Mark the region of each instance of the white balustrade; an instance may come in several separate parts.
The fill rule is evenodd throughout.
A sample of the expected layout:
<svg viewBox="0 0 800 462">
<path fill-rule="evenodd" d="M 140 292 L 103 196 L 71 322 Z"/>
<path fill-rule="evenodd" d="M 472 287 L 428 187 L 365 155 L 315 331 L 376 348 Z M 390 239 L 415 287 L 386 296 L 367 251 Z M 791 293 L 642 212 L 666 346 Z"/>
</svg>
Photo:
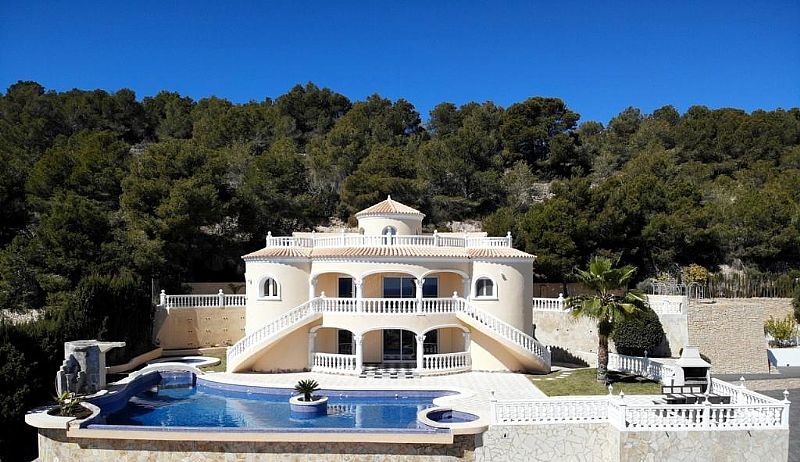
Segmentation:
<svg viewBox="0 0 800 462">
<path fill-rule="evenodd" d="M 451 373 L 456 372 L 471 370 L 471 352 L 456 352 L 451 353 L 423 355 L 423 374 Z"/>
<path fill-rule="evenodd" d="M 368 314 L 413 314 L 417 312 L 417 299 L 407 298 L 361 298 L 362 312 Z"/>
<path fill-rule="evenodd" d="M 551 355 L 549 350 L 534 338 L 520 330 L 485 311 L 475 307 L 464 300 L 459 298 L 464 301 L 460 311 L 466 314 L 507 340 L 512 342 L 538 357 L 549 366 L 551 363 Z"/>
<path fill-rule="evenodd" d="M 422 305 L 421 310 L 422 314 L 432 314 L 453 313 L 459 311 L 463 304 L 460 299 L 448 298 L 423 298 L 421 301 Z"/>
<path fill-rule="evenodd" d="M 540 423 L 596 422 L 601 421 L 606 421 L 608 417 L 608 396 L 602 396 L 596 397 L 587 396 L 583 397 L 564 397 L 543 399 L 492 401 L 493 415 L 493 423 L 501 425 L 524 425 Z"/>
<path fill-rule="evenodd" d="M 551 311 L 564 312 L 564 299 L 563 294 L 559 294 L 559 298 L 533 298 L 532 301 L 534 311 Z"/>
<path fill-rule="evenodd" d="M 239 356 L 252 347 L 261 344 L 274 337 L 291 328 L 296 324 L 303 321 L 316 313 L 319 299 L 315 298 L 289 311 L 255 331 L 247 335 L 227 349 L 227 361 L 230 366 Z"/>
<path fill-rule="evenodd" d="M 747 390 L 743 387 L 712 379 L 712 392 L 752 403 L 712 404 L 701 397 L 698 404 L 641 404 L 623 396 L 584 397 L 561 397 L 545 399 L 495 400 L 491 402 L 493 423 L 503 425 L 528 425 L 564 422 L 607 421 L 621 430 L 636 431 L 693 430 L 763 429 L 768 428 L 788 428 L 790 403 L 787 396 L 781 401 Z"/>
<path fill-rule="evenodd" d="M 356 355 L 351 355 L 324 353 L 315 353 L 313 359 L 312 371 L 317 372 L 328 372 L 354 374 L 357 372 L 356 363 Z"/>
<path fill-rule="evenodd" d="M 634 356 L 622 355 L 614 353 L 609 353 L 608 369 L 612 370 L 637 375 L 669 385 L 669 381 L 675 374 L 674 366 L 653 359 L 646 356 L 642 357 Z"/>
<path fill-rule="evenodd" d="M 357 299 L 353 298 L 334 298 L 322 297 L 316 302 L 315 309 L 320 312 L 339 313 L 357 313 Z"/>
<path fill-rule="evenodd" d="M 337 235 L 332 233 L 323 236 L 303 237 L 276 237 L 268 234 L 266 241 L 266 247 L 293 247 L 316 248 L 347 247 L 370 247 L 402 245 L 406 246 L 490 248 L 505 248 L 512 247 L 512 242 L 510 236 L 502 237 L 468 237 L 444 236 L 436 234 L 430 235 L 397 235 L 391 236 L 377 235 L 343 234 Z"/>
<path fill-rule="evenodd" d="M 246 295 L 242 294 L 220 294 L 172 295 L 164 294 L 162 290 L 162 306 L 168 309 L 179 308 L 208 308 L 231 307 L 244 307 L 246 304 Z"/>
</svg>

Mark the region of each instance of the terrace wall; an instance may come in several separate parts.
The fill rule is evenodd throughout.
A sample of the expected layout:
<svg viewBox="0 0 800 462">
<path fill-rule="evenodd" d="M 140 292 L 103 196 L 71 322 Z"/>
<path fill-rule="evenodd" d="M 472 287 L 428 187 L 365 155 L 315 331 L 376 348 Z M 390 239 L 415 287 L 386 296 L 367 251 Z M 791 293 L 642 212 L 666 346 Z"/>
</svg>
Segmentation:
<svg viewBox="0 0 800 462">
<path fill-rule="evenodd" d="M 688 313 L 688 335 L 690 344 L 698 346 L 701 352 L 711 360 L 713 373 L 769 373 L 766 343 L 763 328 L 764 323 L 769 317 L 782 318 L 792 313 L 791 298 L 741 298 L 739 299 L 720 299 L 696 301 L 690 302 Z"/>
<path fill-rule="evenodd" d="M 202 308 L 173 308 L 168 311 L 160 308 L 156 310 L 153 327 L 153 343 L 166 350 L 175 349 L 190 349 L 231 345 L 244 336 L 245 322 L 245 307 L 206 307 Z"/>
</svg>

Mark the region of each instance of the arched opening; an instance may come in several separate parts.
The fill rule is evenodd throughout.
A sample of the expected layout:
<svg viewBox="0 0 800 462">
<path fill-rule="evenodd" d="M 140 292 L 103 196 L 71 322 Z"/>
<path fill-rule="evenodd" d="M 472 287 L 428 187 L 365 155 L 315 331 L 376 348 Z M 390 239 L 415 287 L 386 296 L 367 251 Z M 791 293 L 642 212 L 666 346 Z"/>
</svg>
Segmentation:
<svg viewBox="0 0 800 462">
<path fill-rule="evenodd" d="M 496 287 L 494 281 L 487 277 L 482 277 L 477 279 L 475 285 L 474 298 L 496 298 Z"/>
<path fill-rule="evenodd" d="M 276 278 L 270 277 L 266 277 L 261 283 L 259 289 L 259 298 L 266 299 L 280 299 L 280 286 Z"/>
</svg>

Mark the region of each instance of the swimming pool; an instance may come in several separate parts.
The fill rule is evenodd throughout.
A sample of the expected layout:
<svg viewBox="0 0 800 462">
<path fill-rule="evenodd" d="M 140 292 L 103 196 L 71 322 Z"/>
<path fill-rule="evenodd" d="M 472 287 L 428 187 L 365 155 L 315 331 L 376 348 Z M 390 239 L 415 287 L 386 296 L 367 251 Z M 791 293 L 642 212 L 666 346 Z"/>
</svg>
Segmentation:
<svg viewBox="0 0 800 462">
<path fill-rule="evenodd" d="M 290 416 L 289 398 L 294 390 L 223 384 L 197 377 L 190 373 L 156 372 L 137 378 L 137 382 L 128 386 L 123 394 L 92 400 L 102 410 L 98 417 L 87 423 L 89 428 L 133 427 L 243 429 L 257 429 L 281 431 L 347 431 L 366 431 L 384 429 L 411 431 L 437 431 L 417 421 L 417 413 L 432 406 L 435 398 L 456 393 L 449 391 L 423 391 L 323 390 L 319 393 L 329 397 L 327 414 L 313 419 L 295 419 Z"/>
</svg>

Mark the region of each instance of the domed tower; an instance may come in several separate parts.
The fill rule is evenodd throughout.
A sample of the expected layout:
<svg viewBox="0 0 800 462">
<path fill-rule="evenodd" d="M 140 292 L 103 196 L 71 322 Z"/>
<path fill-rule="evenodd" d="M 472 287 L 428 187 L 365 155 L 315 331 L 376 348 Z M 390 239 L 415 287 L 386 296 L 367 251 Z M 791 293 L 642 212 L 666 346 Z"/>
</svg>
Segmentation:
<svg viewBox="0 0 800 462">
<path fill-rule="evenodd" d="M 392 200 L 390 195 L 387 199 L 355 214 L 358 220 L 359 228 L 364 235 L 418 235 L 422 233 L 422 221 L 425 216 L 424 214 L 413 208 Z"/>
</svg>

